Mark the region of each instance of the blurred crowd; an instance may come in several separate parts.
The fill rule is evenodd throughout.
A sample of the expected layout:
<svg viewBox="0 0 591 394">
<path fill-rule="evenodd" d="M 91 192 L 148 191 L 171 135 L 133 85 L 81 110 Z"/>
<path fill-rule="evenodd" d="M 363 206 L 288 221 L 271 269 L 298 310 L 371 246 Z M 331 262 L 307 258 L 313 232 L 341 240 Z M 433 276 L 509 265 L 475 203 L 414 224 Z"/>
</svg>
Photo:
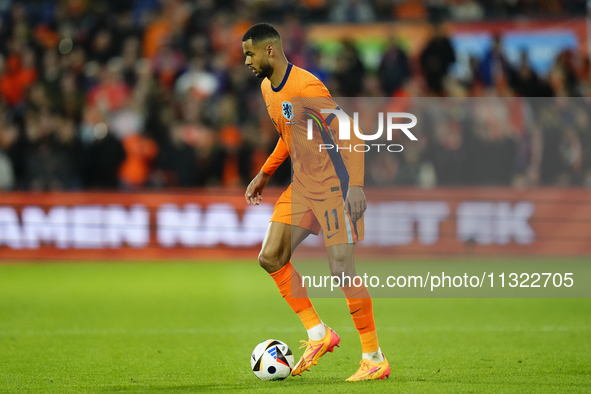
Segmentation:
<svg viewBox="0 0 591 394">
<path fill-rule="evenodd" d="M 244 66 L 240 43 L 243 34 L 254 22 L 265 21 L 280 24 L 288 60 L 320 77 L 334 97 L 589 97 L 591 81 L 589 59 L 569 50 L 558 55 L 548 75 L 536 75 L 524 51 L 519 65 L 509 64 L 504 54 L 500 35 L 490 50 L 482 59 L 471 58 L 469 78 L 459 80 L 449 74 L 457 58 L 443 23 L 448 20 L 585 15 L 585 0 L 423 0 L 341 0 L 215 0 L 40 0 L 20 1 L 0 0 L 0 190 L 59 190 L 226 186 L 244 186 L 259 170 L 279 138 L 266 113 L 260 91 L 260 81 Z M 591 186 L 589 123 L 581 98 L 571 117 L 565 117 L 559 102 L 553 102 L 549 112 L 526 103 L 528 116 L 549 121 L 533 123 L 521 132 L 494 132 L 494 128 L 466 127 L 466 120 L 424 132 L 423 142 L 400 155 L 383 159 L 391 163 L 368 163 L 369 182 L 396 185 L 500 185 L 522 187 L 541 185 Z M 417 56 L 411 56 L 395 39 L 383 53 L 377 71 L 369 71 L 353 42 L 344 42 L 336 60 L 328 68 L 321 52 L 306 39 L 307 22 L 348 23 L 394 22 L 401 19 L 431 21 L 434 34 Z M 283 164 L 272 179 L 273 184 L 288 184 L 292 175 L 289 163 Z M 561 127 L 559 122 L 567 118 L 573 127 Z M 494 157 L 503 157 L 501 167 Z"/>
<path fill-rule="evenodd" d="M 472 185 L 487 186 L 511 185 L 516 188 L 524 188 L 537 185 L 554 186 L 582 186 L 591 187 L 591 102 L 587 98 L 567 97 L 541 97 L 533 98 L 511 97 L 443 97 L 420 98 L 399 97 L 369 101 L 371 106 L 385 112 L 410 112 L 421 120 L 412 130 L 418 141 L 410 142 L 403 133 L 393 134 L 394 141 L 387 141 L 384 137 L 372 142 L 386 144 L 396 143 L 404 146 L 404 150 L 397 154 L 385 154 L 370 150 L 366 155 L 366 185 L 376 187 L 387 186 L 419 186 L 423 187 Z M 361 126 L 371 134 L 377 129 L 376 120 L 372 119 Z M 345 102 L 346 107 L 351 103 Z"/>
</svg>

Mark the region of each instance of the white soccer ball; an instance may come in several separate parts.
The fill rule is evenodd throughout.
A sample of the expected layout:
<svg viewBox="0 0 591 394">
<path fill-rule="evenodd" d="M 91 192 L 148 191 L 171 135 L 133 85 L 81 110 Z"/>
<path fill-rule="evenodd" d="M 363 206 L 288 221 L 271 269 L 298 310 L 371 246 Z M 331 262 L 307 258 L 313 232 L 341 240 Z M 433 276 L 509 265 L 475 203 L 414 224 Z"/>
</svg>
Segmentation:
<svg viewBox="0 0 591 394">
<path fill-rule="evenodd" d="M 282 380 L 289 377 L 294 366 L 294 357 L 291 350 L 288 345 L 281 341 L 273 339 L 269 339 L 262 342 L 256 346 L 252 353 L 250 361 L 252 370 L 257 377 L 262 380 Z"/>
</svg>

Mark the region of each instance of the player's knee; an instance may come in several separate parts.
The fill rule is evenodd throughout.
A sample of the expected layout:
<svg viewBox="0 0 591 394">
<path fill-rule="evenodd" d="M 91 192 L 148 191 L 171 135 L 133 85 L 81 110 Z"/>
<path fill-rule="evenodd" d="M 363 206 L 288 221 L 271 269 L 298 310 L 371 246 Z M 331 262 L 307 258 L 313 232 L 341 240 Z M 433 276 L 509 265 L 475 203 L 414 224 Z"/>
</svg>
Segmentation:
<svg viewBox="0 0 591 394">
<path fill-rule="evenodd" d="M 329 260 L 331 264 L 331 266 L 345 266 L 352 260 L 352 256 L 350 252 L 347 250 L 340 248 L 342 249 L 332 249 L 329 255 Z"/>
<path fill-rule="evenodd" d="M 258 256 L 259 265 L 268 272 L 272 272 L 273 271 L 269 271 L 272 267 L 272 261 L 268 255 L 262 251 L 261 251 Z"/>
<path fill-rule="evenodd" d="M 337 253 L 333 253 L 330 260 L 330 264 L 329 264 L 332 276 L 339 276 L 346 275 L 348 276 L 355 275 L 355 270 L 354 266 L 353 261 L 349 255 Z"/>
<path fill-rule="evenodd" d="M 330 268 L 332 277 L 333 276 L 342 277 L 343 274 L 344 276 L 347 270 L 344 264 L 338 264 L 334 265 L 333 263 Z"/>
<path fill-rule="evenodd" d="M 267 250 L 262 250 L 259 255 L 258 259 L 260 266 L 264 269 L 269 273 L 275 272 L 282 268 L 287 262 L 284 262 L 280 255 Z"/>
<path fill-rule="evenodd" d="M 347 276 L 354 277 L 356 274 L 354 267 L 353 267 L 348 264 L 342 263 L 338 263 L 340 264 L 331 264 L 330 268 L 332 276 L 336 276 L 340 278 L 344 276 Z"/>
</svg>

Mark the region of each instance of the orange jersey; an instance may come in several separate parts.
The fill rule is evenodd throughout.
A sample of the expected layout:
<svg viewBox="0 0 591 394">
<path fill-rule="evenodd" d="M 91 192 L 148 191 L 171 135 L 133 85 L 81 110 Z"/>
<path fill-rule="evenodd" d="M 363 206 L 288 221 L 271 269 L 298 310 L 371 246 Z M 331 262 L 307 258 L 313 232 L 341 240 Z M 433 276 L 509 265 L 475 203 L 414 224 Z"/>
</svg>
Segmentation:
<svg viewBox="0 0 591 394">
<path fill-rule="evenodd" d="M 336 149 L 320 151 L 319 145 L 325 143 L 337 144 L 342 147 L 349 144 L 349 141 L 340 141 L 336 138 L 338 126 L 338 121 L 334 121 L 335 115 L 320 114 L 320 109 L 335 109 L 339 106 L 334 102 L 328 90 L 320 80 L 310 73 L 290 63 L 281 84 L 276 88 L 272 86 L 270 80 L 266 78 L 261 85 L 262 94 L 270 117 L 281 137 L 274 151 L 263 166 L 262 171 L 270 175 L 291 154 L 294 171 L 293 190 L 315 199 L 324 199 L 336 195 L 345 194 L 349 186 L 363 186 L 364 168 L 363 152 L 336 151 Z M 312 140 L 307 139 L 306 119 L 311 117 L 318 119 L 318 123 L 329 127 L 316 126 Z M 305 98 L 296 100 L 298 105 L 293 106 L 293 98 Z M 306 107 L 307 102 L 312 103 L 313 109 Z M 356 143 L 354 138 L 351 143 Z"/>
</svg>

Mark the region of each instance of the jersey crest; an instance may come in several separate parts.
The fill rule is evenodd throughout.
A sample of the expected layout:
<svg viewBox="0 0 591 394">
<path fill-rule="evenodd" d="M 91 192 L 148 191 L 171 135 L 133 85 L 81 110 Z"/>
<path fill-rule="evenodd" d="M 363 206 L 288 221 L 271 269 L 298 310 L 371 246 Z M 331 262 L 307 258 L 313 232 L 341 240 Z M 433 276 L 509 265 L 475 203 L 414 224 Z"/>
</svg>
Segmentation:
<svg viewBox="0 0 591 394">
<path fill-rule="evenodd" d="M 284 117 L 289 121 L 294 118 L 293 108 L 292 104 L 288 101 L 284 101 L 283 103 L 282 101 L 282 112 Z"/>
</svg>

